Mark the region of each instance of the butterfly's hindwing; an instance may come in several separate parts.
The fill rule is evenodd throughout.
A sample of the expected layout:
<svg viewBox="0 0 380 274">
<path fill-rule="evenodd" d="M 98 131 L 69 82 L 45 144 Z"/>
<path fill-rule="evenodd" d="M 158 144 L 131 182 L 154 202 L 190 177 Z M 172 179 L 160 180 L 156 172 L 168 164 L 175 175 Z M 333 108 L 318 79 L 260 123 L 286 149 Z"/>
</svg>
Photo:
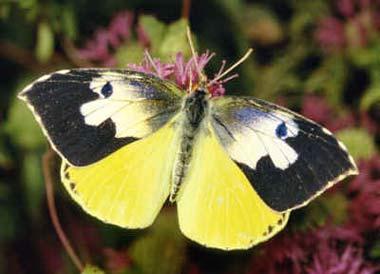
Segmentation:
<svg viewBox="0 0 380 274">
<path fill-rule="evenodd" d="M 73 167 L 63 162 L 61 172 L 63 183 L 73 199 L 88 213 L 107 223 L 129 228 L 142 228 L 151 225 L 169 195 L 170 187 L 171 173 L 178 145 L 178 137 L 172 125 L 169 123 L 147 137 L 127 145 L 103 159 L 93 164 L 83 167 Z"/>
<path fill-rule="evenodd" d="M 53 146 L 68 163 L 77 166 L 84 166 L 96 162 L 125 145 L 142 138 L 154 132 L 161 127 L 173 116 L 180 107 L 182 92 L 171 83 L 149 75 L 125 70 L 93 69 L 76 69 L 60 71 L 42 77 L 26 88 L 20 93 L 19 97 L 26 100 Z"/>
<path fill-rule="evenodd" d="M 330 186 L 348 175 L 358 173 L 355 164 L 343 144 L 336 140 L 329 131 L 299 115 L 278 106 L 259 100 L 251 98 L 225 97 L 213 100 L 212 122 L 220 141 L 231 157 L 244 173 L 263 200 L 273 209 L 281 212 L 302 206 Z"/>
<path fill-rule="evenodd" d="M 278 232 L 285 226 L 288 219 L 289 213 L 280 213 L 273 210 L 264 203 L 242 172 L 229 157 L 219 142 L 213 130 L 205 127 L 201 131 L 190 162 L 187 174 L 179 192 L 177 202 L 178 208 L 179 224 L 182 232 L 191 239 L 206 246 L 223 249 L 246 249 L 268 239 Z"/>
</svg>

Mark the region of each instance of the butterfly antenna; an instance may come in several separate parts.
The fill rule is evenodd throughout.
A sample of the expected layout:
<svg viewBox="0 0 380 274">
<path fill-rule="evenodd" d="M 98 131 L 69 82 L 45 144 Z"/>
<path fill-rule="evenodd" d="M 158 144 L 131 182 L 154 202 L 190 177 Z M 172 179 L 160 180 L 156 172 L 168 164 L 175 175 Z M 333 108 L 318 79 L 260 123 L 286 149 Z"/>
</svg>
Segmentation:
<svg viewBox="0 0 380 274">
<path fill-rule="evenodd" d="M 208 83 L 208 86 L 214 83 L 219 80 L 225 76 L 233 70 L 247 59 L 253 51 L 253 50 L 251 47 L 245 54 L 243 57 L 239 59 L 236 63 L 231 66 L 225 71 L 222 73 L 218 75 L 212 80 Z"/>
<path fill-rule="evenodd" d="M 202 73 L 198 63 L 197 57 L 197 53 L 195 50 L 192 39 L 191 35 L 191 31 L 189 26 L 187 26 L 187 36 L 191 50 L 192 53 L 195 66 L 195 67 L 200 78 L 200 82 L 206 82 L 206 76 Z"/>
<path fill-rule="evenodd" d="M 146 48 L 144 52 L 145 56 L 149 62 L 152 66 L 155 71 L 159 77 L 161 77 L 160 73 L 152 57 L 147 49 Z"/>
</svg>

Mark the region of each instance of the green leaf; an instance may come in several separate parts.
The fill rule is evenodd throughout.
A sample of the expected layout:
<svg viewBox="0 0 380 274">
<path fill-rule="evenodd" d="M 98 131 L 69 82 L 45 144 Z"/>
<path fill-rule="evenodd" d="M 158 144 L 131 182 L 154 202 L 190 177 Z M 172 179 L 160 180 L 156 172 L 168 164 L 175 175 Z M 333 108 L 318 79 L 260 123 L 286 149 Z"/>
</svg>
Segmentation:
<svg viewBox="0 0 380 274">
<path fill-rule="evenodd" d="M 38 0 L 25 0 L 21 1 L 17 1 L 20 7 L 24 9 L 29 9 L 35 7 L 37 4 Z"/>
<path fill-rule="evenodd" d="M 5 169 L 11 166 L 12 164 L 12 158 L 10 154 L 10 152 L 4 141 L 4 137 L 5 137 L 2 130 L 0 130 L 0 167 L 5 168 Z"/>
<path fill-rule="evenodd" d="M 167 31 L 167 26 L 163 23 L 155 18 L 155 17 L 147 15 L 143 16 L 141 16 L 139 20 L 139 27 L 141 27 L 148 37 L 150 41 L 150 50 L 152 55 L 154 56 L 158 54 L 166 29 Z"/>
<path fill-rule="evenodd" d="M 54 52 L 54 34 L 50 26 L 47 22 L 43 21 L 39 23 L 37 33 L 37 45 L 36 43 L 35 53 L 37 60 L 43 63 L 47 62 L 53 54 Z"/>
<path fill-rule="evenodd" d="M 187 39 L 187 31 L 188 21 L 184 19 L 181 19 L 169 25 L 166 33 L 161 44 L 159 52 L 159 57 L 164 61 L 168 61 L 172 60 L 177 52 L 181 52 L 187 57 L 191 56 L 191 51 L 189 47 L 189 43 Z"/>
<path fill-rule="evenodd" d="M 16 145 L 23 149 L 28 150 L 33 150 L 38 149 L 45 146 L 46 140 L 42 133 L 41 129 L 30 111 L 27 107 L 25 103 L 20 100 L 15 98 L 10 107 L 9 113 L 9 117 L 4 125 L 4 129 L 5 133 L 11 137 L 11 141 Z"/>
<path fill-rule="evenodd" d="M 0 247 L 2 242 L 6 242 L 16 237 L 18 232 L 17 223 L 17 219 L 19 216 L 15 206 L 9 199 L 11 192 L 7 185 L 0 181 L 0 200 L 2 201 L 2 205 L 0 207 L 0 218 L 1 222 L 0 237 Z"/>
<path fill-rule="evenodd" d="M 359 128 L 351 128 L 345 129 L 340 131 L 336 134 L 337 138 L 345 144 L 348 150 L 353 157 L 357 160 L 362 158 L 367 159 L 371 157 L 372 155 L 376 153 L 376 147 L 374 141 L 372 137 L 366 130 Z"/>
<path fill-rule="evenodd" d="M 6 4 L 1 6 L 0 4 L 0 19 L 4 19 L 8 18 L 8 17 L 10 14 L 11 8 L 10 3 L 8 3 Z"/>
<path fill-rule="evenodd" d="M 275 44 L 279 42 L 283 39 L 284 35 L 281 24 L 280 23 L 273 12 L 269 9 L 262 5 L 258 4 L 253 4 L 251 5 L 246 5 L 246 6 L 242 15 L 242 24 L 246 27 L 242 28 L 242 29 L 247 37 L 253 41 L 261 45 L 265 46 Z"/>
<path fill-rule="evenodd" d="M 378 237 L 373 244 L 371 248 L 370 247 L 369 255 L 371 259 L 375 259 L 379 260 L 380 258 L 380 238 Z"/>
<path fill-rule="evenodd" d="M 377 85 L 373 86 L 367 90 L 361 100 L 360 105 L 360 109 L 364 111 L 367 111 L 370 107 L 376 103 L 380 102 L 380 85 Z"/>
<path fill-rule="evenodd" d="M 144 53 L 144 49 L 142 48 L 140 44 L 135 41 L 131 41 L 121 46 L 116 50 L 115 57 L 117 61 L 117 66 L 123 68 L 125 68 L 127 64 L 133 63 L 136 64 L 140 63 L 142 59 Z"/>
<path fill-rule="evenodd" d="M 298 230 L 305 230 L 316 227 L 323 226 L 328 221 L 332 221 L 333 224 L 340 225 L 346 221 L 348 216 L 347 211 L 348 205 L 348 201 L 345 195 L 340 192 L 335 192 L 337 193 L 324 194 L 313 201 L 306 207 L 295 212 L 293 218 L 296 217 L 296 221 L 292 221 L 293 225 L 293 229 Z"/>
<path fill-rule="evenodd" d="M 337 106 L 341 105 L 341 96 L 346 83 L 348 72 L 346 60 L 341 56 L 332 56 L 324 61 L 321 66 L 312 73 L 307 80 L 305 86 L 305 90 L 317 91 L 321 91 L 325 94 L 331 105 Z"/>
<path fill-rule="evenodd" d="M 83 274 L 105 274 L 105 272 L 96 266 L 90 265 L 86 265 L 84 270 L 80 273 Z"/>
<path fill-rule="evenodd" d="M 63 33 L 70 39 L 75 39 L 77 35 L 77 23 L 73 7 L 69 6 L 63 6 L 61 18 L 61 24 Z"/>
<path fill-rule="evenodd" d="M 40 152 L 29 152 L 24 155 L 22 166 L 22 171 L 21 175 L 22 177 L 23 187 L 25 191 L 26 207 L 30 216 L 34 219 L 39 219 L 41 212 L 41 204 L 43 200 L 45 187 L 42 172 L 41 163 L 42 155 L 42 151 Z"/>
<path fill-rule="evenodd" d="M 130 248 L 129 253 L 132 258 L 137 273 L 152 274 L 173 274 L 180 273 L 185 257 L 185 251 L 184 238 L 179 232 L 176 220 L 176 215 L 174 211 L 167 211 L 163 210 L 150 230 L 143 236 L 138 239 Z"/>
<path fill-rule="evenodd" d="M 245 2 L 241 0 L 219 0 L 218 3 L 218 4 L 221 8 L 225 10 L 226 13 L 230 15 L 233 19 L 234 20 L 238 22 L 241 20 L 241 15 L 244 10 L 245 6 Z"/>
</svg>

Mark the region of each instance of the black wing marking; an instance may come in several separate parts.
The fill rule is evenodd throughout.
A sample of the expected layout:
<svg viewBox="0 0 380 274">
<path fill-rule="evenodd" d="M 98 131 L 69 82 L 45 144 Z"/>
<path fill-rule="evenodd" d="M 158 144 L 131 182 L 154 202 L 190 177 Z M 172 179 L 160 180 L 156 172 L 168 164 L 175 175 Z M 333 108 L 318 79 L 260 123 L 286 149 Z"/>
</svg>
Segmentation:
<svg viewBox="0 0 380 274">
<path fill-rule="evenodd" d="M 155 131 L 168 121 L 180 107 L 181 91 L 171 83 L 146 74 L 125 70 L 93 69 L 74 69 L 59 71 L 42 77 L 28 86 L 20 93 L 19 97 L 27 102 L 55 150 L 72 165 L 83 166 L 93 163 L 105 157 L 121 147 L 146 136 Z M 122 110 L 130 114 L 136 115 L 140 118 L 123 124 L 123 114 Z M 92 102 L 106 101 L 108 97 L 108 104 L 101 104 L 98 108 L 91 107 Z M 126 104 L 112 112 L 112 102 Z M 119 90 L 115 98 L 109 97 L 112 93 L 112 85 Z M 95 109 L 86 114 L 83 109 L 84 104 Z M 133 91 L 123 89 L 125 85 L 133 86 Z M 135 108 L 130 110 L 131 106 Z M 115 137 L 119 132 L 119 136 Z"/>
<path fill-rule="evenodd" d="M 357 169 L 353 160 L 342 143 L 337 140 L 328 130 L 309 120 L 282 107 L 260 100 L 248 97 L 226 97 L 213 99 L 212 116 L 212 123 L 221 143 L 249 180 L 262 199 L 273 209 L 279 211 L 286 211 L 306 204 L 330 186 L 352 174 L 357 174 Z"/>
</svg>

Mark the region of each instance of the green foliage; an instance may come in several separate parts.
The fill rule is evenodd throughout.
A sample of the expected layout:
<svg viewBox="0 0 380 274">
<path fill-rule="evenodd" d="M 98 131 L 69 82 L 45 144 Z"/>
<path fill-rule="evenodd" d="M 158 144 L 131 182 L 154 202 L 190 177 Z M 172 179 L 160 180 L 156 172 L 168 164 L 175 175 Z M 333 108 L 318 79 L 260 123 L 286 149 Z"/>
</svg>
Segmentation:
<svg viewBox="0 0 380 274">
<path fill-rule="evenodd" d="M 90 265 L 86 265 L 84 270 L 80 273 L 83 274 L 105 274 L 105 272 L 96 266 Z"/>
<path fill-rule="evenodd" d="M 340 225 L 344 223 L 347 219 L 347 213 L 348 201 L 346 196 L 342 193 L 334 193 L 329 195 L 325 194 L 317 198 L 306 207 L 296 213 L 296 217 L 299 219 L 293 223 L 292 228 L 296 230 L 306 230 L 317 227 L 321 227 L 327 223 L 331 223 L 336 225 Z"/>
<path fill-rule="evenodd" d="M 361 110 L 366 111 L 367 111 L 371 108 L 370 107 L 377 103 L 380 103 L 380 85 L 376 85 L 374 86 L 373 86 L 367 90 L 361 100 L 360 106 Z"/>
<path fill-rule="evenodd" d="M 187 39 L 186 33 L 187 21 L 183 19 L 178 20 L 170 24 L 165 24 L 152 16 L 146 15 L 139 18 L 139 27 L 149 39 L 149 52 L 154 58 L 158 58 L 162 61 L 166 62 L 174 60 L 176 53 L 183 52 L 188 58 L 191 54 Z M 116 50 L 115 55 L 116 60 L 119 67 L 123 68 L 132 63 L 140 63 L 144 53 L 144 49 L 139 41 L 132 39 L 133 40 L 128 40 Z"/>
<path fill-rule="evenodd" d="M 144 30 L 147 36 L 149 37 L 151 45 L 151 52 L 153 56 L 158 56 L 160 55 L 160 51 L 161 45 L 167 30 L 167 26 L 162 22 L 157 19 L 153 16 L 147 15 L 143 16 L 141 16 L 139 22 L 140 27 Z"/>
<path fill-rule="evenodd" d="M 18 231 L 17 227 L 18 223 L 17 222 L 18 220 L 14 217 L 17 213 L 16 209 L 8 198 L 11 194 L 10 189 L 6 186 L 4 182 L 0 181 L 0 201 L 5 202 L 3 201 L 7 201 L 5 205 L 0 206 L 0 219 L 2 225 L 0 231 L 0 247 L 4 243 L 9 241 L 15 237 Z"/>
<path fill-rule="evenodd" d="M 120 47 L 119 47 L 115 53 L 115 57 L 117 61 L 118 66 L 121 68 L 125 68 L 127 64 L 133 63 L 137 63 L 141 62 L 142 57 L 144 53 L 144 49 L 135 41 L 132 41 L 128 43 Z"/>
<path fill-rule="evenodd" d="M 178 230 L 178 224 L 177 226 L 175 211 L 165 211 L 158 217 L 149 233 L 137 240 L 130 248 L 129 252 L 135 265 L 135 269 L 130 273 L 159 274 L 174 274 L 179 273 L 184 262 L 185 254 L 185 249 L 184 239 Z"/>
<path fill-rule="evenodd" d="M 25 193 L 26 207 L 30 216 L 31 216 L 35 219 L 41 219 L 41 207 L 43 199 L 45 192 L 44 180 L 42 174 L 41 165 L 42 153 L 36 152 L 30 152 L 25 154 L 22 163 L 22 172 L 21 176 Z"/>
<path fill-rule="evenodd" d="M 380 258 L 380 238 L 378 237 L 373 243 L 373 244 L 370 250 L 369 255 L 372 258 L 370 259 L 379 260 Z"/>
<path fill-rule="evenodd" d="M 245 27 L 244 26 L 243 30 L 246 36 L 252 41 L 264 46 L 272 45 L 278 43 L 284 39 L 284 32 L 281 24 L 279 20 L 276 16 L 273 11 L 263 5 L 259 4 L 254 4 L 252 5 L 247 5 L 244 9 L 242 23 Z"/>
<path fill-rule="evenodd" d="M 337 55 L 331 57 L 324 60 L 320 67 L 312 72 L 310 76 L 305 83 L 305 89 L 312 91 L 318 91 L 325 94 L 331 105 L 338 106 L 341 104 L 343 90 L 345 87 L 349 71 L 348 70 L 348 65 L 345 59 L 341 55 Z"/>
<path fill-rule="evenodd" d="M 3 132 L 0 132 L 0 167 L 5 168 L 9 168 L 12 163 L 12 159 L 9 150 L 7 149 L 7 145 L 5 143 L 5 137 Z"/>
<path fill-rule="evenodd" d="M 356 159 L 367 159 L 376 153 L 376 147 L 373 139 L 371 135 L 366 131 L 362 129 L 358 128 L 349 128 L 338 132 L 337 137 L 341 141 L 346 145 L 348 150 L 352 156 Z"/>
<path fill-rule="evenodd" d="M 188 20 L 181 19 L 169 25 L 166 30 L 161 42 L 160 45 L 157 45 L 159 52 L 158 56 L 163 60 L 172 60 L 176 53 L 180 51 L 184 53 L 184 55 L 188 57 L 191 53 L 188 44 L 186 33 L 186 28 L 188 24 Z"/>
<path fill-rule="evenodd" d="M 50 25 L 46 22 L 40 22 L 38 26 L 37 36 L 36 51 L 36 58 L 41 62 L 46 62 L 49 60 L 53 53 L 54 47 L 54 35 Z"/>
<path fill-rule="evenodd" d="M 4 126 L 4 130 L 10 137 L 13 143 L 21 149 L 28 150 L 34 150 L 42 147 L 46 144 L 46 140 L 41 131 L 41 129 L 35 120 L 32 114 L 28 109 L 25 104 L 16 98 L 13 98 L 10 106 L 9 113 L 9 118 Z"/>
</svg>

